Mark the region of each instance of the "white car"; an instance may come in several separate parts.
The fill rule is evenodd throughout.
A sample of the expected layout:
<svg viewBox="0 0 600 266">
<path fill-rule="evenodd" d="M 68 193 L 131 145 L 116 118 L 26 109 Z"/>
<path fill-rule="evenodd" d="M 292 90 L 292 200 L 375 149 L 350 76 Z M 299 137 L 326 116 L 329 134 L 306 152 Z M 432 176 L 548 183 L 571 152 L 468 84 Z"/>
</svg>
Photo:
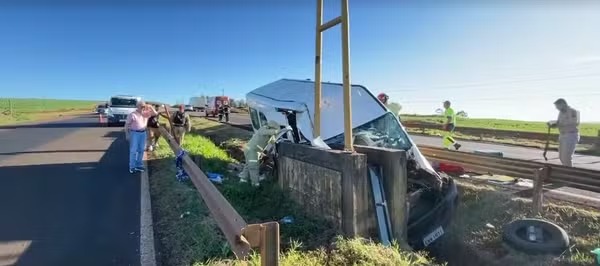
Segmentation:
<svg viewBox="0 0 600 266">
<path fill-rule="evenodd" d="M 447 227 L 457 204 L 458 194 L 454 181 L 450 178 L 442 178 L 420 152 L 401 124 L 396 115 L 391 112 L 365 87 L 354 84 L 351 88 L 352 102 L 352 118 L 354 143 L 358 145 L 373 146 L 405 150 L 408 154 L 409 185 L 408 195 L 415 195 L 416 202 L 409 211 L 408 232 L 408 242 L 414 248 L 422 248 L 432 243 L 443 234 L 443 229 Z M 292 128 L 291 134 L 285 133 L 278 136 L 294 142 L 310 145 L 315 138 L 313 134 L 314 98 L 314 81 L 282 79 L 248 92 L 246 98 L 249 108 L 253 129 L 256 130 L 270 119 Z M 343 84 L 322 83 L 321 122 L 321 138 L 330 148 L 343 149 L 344 137 Z M 272 151 L 266 151 L 270 154 L 277 154 Z M 287 117 L 281 114 L 287 112 Z"/>
<path fill-rule="evenodd" d="M 108 102 L 108 107 L 106 111 L 107 121 L 107 126 L 120 125 L 124 125 L 127 117 L 130 113 L 135 111 L 137 103 L 143 99 L 139 96 L 123 95 L 115 95 L 117 96 L 112 96 Z"/>
</svg>

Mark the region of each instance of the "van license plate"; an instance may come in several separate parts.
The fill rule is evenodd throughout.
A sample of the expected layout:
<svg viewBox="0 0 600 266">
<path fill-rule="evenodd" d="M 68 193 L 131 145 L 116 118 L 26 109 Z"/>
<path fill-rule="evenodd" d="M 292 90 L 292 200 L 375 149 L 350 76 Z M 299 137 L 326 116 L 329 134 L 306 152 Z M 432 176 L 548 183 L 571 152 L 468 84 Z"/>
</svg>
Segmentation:
<svg viewBox="0 0 600 266">
<path fill-rule="evenodd" d="M 441 226 L 437 228 L 429 234 L 423 238 L 423 240 L 424 246 L 428 246 L 444 234 L 444 231 L 442 227 Z"/>
</svg>

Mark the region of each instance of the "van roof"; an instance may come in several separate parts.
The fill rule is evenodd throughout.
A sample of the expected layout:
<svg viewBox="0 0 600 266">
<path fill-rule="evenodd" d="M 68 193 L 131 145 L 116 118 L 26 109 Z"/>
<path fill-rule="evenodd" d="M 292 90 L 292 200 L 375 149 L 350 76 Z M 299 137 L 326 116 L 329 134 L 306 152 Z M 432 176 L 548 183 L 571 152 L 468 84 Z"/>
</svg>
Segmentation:
<svg viewBox="0 0 600 266">
<path fill-rule="evenodd" d="M 115 96 L 111 96 L 111 98 L 141 98 L 140 96 L 126 95 L 113 95 Z"/>
<path fill-rule="evenodd" d="M 248 103 L 277 108 L 288 109 L 307 113 L 307 117 L 313 125 L 314 107 L 314 81 L 307 80 L 281 79 L 250 91 L 246 96 Z M 343 84 L 336 83 L 322 82 L 321 131 L 321 136 L 324 140 L 342 133 L 344 128 L 343 93 Z M 381 116 L 387 112 L 387 108 L 365 87 L 361 85 L 352 85 L 352 119 L 353 127 L 359 126 Z M 303 134 L 312 136 L 312 129 L 308 130 L 304 129 Z"/>
</svg>

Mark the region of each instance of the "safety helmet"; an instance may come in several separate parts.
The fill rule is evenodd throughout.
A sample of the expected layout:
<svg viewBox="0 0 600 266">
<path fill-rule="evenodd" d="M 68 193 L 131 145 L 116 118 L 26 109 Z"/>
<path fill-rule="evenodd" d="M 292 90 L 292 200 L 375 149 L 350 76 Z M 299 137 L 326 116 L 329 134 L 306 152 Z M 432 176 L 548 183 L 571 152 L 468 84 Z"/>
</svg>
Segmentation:
<svg viewBox="0 0 600 266">
<path fill-rule="evenodd" d="M 380 93 L 377 97 L 381 102 L 386 103 L 388 101 L 389 97 L 388 95 L 384 93 Z"/>
</svg>

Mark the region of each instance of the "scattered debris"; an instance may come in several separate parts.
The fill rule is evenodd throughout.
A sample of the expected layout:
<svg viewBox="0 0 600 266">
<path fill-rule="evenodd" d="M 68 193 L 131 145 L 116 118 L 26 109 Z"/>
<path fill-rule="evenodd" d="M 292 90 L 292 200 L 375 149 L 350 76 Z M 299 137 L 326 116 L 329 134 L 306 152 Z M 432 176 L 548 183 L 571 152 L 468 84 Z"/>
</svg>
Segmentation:
<svg viewBox="0 0 600 266">
<path fill-rule="evenodd" d="M 294 218 L 291 216 L 286 216 L 281 219 L 280 220 L 281 223 L 286 224 L 290 224 L 294 223 Z"/>
<path fill-rule="evenodd" d="M 596 255 L 597 265 L 600 265 L 600 248 L 597 248 L 593 250 L 592 249 L 591 253 Z"/>
<path fill-rule="evenodd" d="M 186 217 L 190 215 L 190 213 L 191 212 L 187 211 L 186 212 L 181 214 L 180 217 L 180 219 Z"/>
<path fill-rule="evenodd" d="M 488 224 L 487 222 L 486 227 L 490 229 L 495 229 L 495 226 L 489 223 Z"/>
<path fill-rule="evenodd" d="M 223 181 L 223 176 L 220 174 L 208 172 L 206 174 L 209 180 L 215 183 L 221 184 Z"/>
</svg>

